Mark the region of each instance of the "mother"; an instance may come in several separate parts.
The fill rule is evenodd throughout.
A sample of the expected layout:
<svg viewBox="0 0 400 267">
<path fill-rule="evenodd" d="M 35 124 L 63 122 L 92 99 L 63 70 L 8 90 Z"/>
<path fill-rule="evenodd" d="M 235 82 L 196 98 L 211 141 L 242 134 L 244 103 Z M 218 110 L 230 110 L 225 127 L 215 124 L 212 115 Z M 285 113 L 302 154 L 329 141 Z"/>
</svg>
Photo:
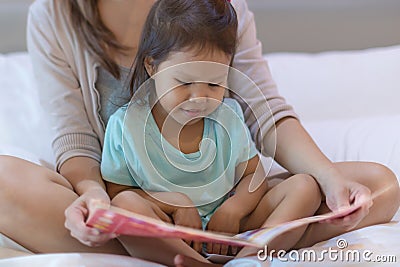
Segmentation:
<svg viewBox="0 0 400 267">
<path fill-rule="evenodd" d="M 88 212 L 87 201 L 94 198 L 109 202 L 99 169 L 105 125 L 109 117 L 117 107 L 128 100 L 122 96 L 129 96 L 125 81 L 135 56 L 140 32 L 147 14 L 154 1 L 144 0 L 37 0 L 30 8 L 28 27 L 28 45 L 35 71 L 43 105 L 50 118 L 50 122 L 54 131 L 53 147 L 56 158 L 56 172 L 13 157 L 0 156 L 0 213 L 9 215 L 0 217 L 0 232 L 15 240 L 33 252 L 97 252 L 127 254 L 123 246 L 123 240 L 111 235 L 101 234 L 85 226 L 84 221 Z M 352 229 L 389 221 L 399 206 L 399 192 L 396 178 L 392 172 L 382 165 L 358 162 L 332 163 L 322 153 L 301 125 L 292 109 L 279 94 L 261 54 L 261 45 L 256 38 L 254 20 L 244 0 L 232 0 L 239 17 L 239 44 L 232 66 L 248 75 L 261 89 L 273 113 L 273 119 L 269 116 L 268 107 L 263 98 L 247 88 L 242 88 L 237 92 L 249 105 L 245 107 L 246 121 L 259 148 L 263 147 L 261 152 L 266 155 L 275 155 L 275 160 L 293 174 L 304 173 L 312 175 L 317 181 L 326 197 L 326 203 L 319 208 L 322 212 L 369 198 L 370 193 L 390 184 L 396 185 L 375 200 L 372 206 L 366 205 L 354 214 L 327 224 L 320 224 L 310 227 L 301 246 L 308 246 Z M 138 238 L 138 246 L 132 249 L 137 257 L 170 264 L 175 254 L 182 254 L 197 257 L 189 247 L 182 249 L 167 247 L 157 240 Z M 272 125 L 275 120 L 277 141 L 275 150 L 275 136 Z M 258 120 L 251 115 L 250 106 Z M 154 254 L 155 246 L 160 253 Z"/>
</svg>

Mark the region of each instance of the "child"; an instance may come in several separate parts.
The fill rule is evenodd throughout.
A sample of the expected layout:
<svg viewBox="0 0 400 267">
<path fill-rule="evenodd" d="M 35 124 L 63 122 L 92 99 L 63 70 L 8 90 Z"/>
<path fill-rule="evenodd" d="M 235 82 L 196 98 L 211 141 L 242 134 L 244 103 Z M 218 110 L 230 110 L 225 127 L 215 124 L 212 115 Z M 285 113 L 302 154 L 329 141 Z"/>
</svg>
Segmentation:
<svg viewBox="0 0 400 267">
<path fill-rule="evenodd" d="M 228 1 L 214 0 L 187 1 L 183 0 L 156 1 L 150 12 L 144 27 L 136 58 L 132 80 L 134 96 L 129 104 L 121 107 L 110 117 L 106 131 L 101 167 L 102 176 L 107 181 L 107 189 L 113 205 L 168 222 L 191 227 L 235 234 L 244 231 L 313 215 L 321 204 L 319 187 L 312 177 L 307 175 L 294 175 L 269 191 L 256 149 L 248 129 L 244 123 L 242 111 L 238 103 L 233 99 L 223 98 L 227 85 L 230 63 L 236 47 L 237 20 L 235 11 Z M 207 263 L 197 252 L 202 252 L 202 243 L 169 239 L 159 239 L 171 247 L 171 252 L 163 251 L 164 256 L 159 259 L 161 263 L 171 265 L 176 252 Z M 302 227 L 281 236 L 268 245 L 272 249 L 291 249 L 301 239 L 306 227 Z M 207 253 L 236 254 L 236 248 L 207 243 Z M 124 236 L 119 239 L 131 254 L 135 255 L 135 250 L 128 247 L 138 239 Z M 257 250 L 246 248 L 239 252 L 238 257 L 255 254 Z M 192 24 L 184 23 L 188 15 Z M 254 188 L 254 181 L 263 181 Z M 160 38 L 165 33 L 169 33 L 167 38 Z"/>
</svg>

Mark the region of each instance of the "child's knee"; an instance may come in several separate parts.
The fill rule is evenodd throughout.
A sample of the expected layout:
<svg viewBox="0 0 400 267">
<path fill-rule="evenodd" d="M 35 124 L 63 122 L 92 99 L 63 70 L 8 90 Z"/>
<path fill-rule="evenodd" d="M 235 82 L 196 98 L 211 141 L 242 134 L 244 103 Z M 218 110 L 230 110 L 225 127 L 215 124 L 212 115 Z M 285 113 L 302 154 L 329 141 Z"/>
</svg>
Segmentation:
<svg viewBox="0 0 400 267">
<path fill-rule="evenodd" d="M 321 201 L 321 193 L 320 188 L 318 184 L 315 179 L 311 176 L 306 174 L 298 174 L 291 177 L 291 183 L 292 193 L 295 193 L 305 198 L 309 198 L 314 200 L 315 201 L 320 203 Z"/>
<path fill-rule="evenodd" d="M 111 204 L 114 206 L 126 209 L 135 212 L 142 213 L 144 209 L 148 209 L 150 208 L 146 200 L 138 194 L 132 191 L 127 190 L 119 193 L 111 200 Z"/>
</svg>

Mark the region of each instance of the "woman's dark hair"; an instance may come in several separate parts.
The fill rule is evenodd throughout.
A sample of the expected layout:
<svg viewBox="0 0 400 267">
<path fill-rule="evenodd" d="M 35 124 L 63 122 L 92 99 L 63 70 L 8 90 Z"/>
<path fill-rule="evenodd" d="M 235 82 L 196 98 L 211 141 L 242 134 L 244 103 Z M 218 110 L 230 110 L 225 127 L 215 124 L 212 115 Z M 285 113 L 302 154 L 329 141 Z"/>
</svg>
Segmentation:
<svg viewBox="0 0 400 267">
<path fill-rule="evenodd" d="M 140 42 L 135 60 L 131 83 L 131 96 L 149 77 L 144 64 L 146 57 L 151 57 L 153 66 L 156 67 L 168 57 L 169 53 L 179 51 L 184 48 L 192 48 L 202 52 L 205 49 L 217 49 L 222 51 L 228 55 L 233 56 L 236 48 L 237 38 L 237 29 L 238 25 L 236 13 L 229 1 L 225 0 L 158 0 L 153 6 L 150 11 L 142 31 Z"/>
</svg>

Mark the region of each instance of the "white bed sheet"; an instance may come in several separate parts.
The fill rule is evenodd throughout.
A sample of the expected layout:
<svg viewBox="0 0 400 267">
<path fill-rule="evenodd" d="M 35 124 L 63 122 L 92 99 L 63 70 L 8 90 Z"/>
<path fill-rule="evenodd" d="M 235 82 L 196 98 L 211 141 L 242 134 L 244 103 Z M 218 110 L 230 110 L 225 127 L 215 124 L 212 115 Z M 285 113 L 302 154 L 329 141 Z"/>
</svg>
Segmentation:
<svg viewBox="0 0 400 267">
<path fill-rule="evenodd" d="M 44 254 L 5 259 L 0 260 L 0 267 L 19 267 L 23 266 L 36 267 L 130 267 L 134 266 L 147 267 L 161 267 L 164 265 L 161 265 L 126 256 L 110 255 L 105 254 L 75 253 L 59 253 L 55 254 Z"/>
<path fill-rule="evenodd" d="M 397 104 L 400 94 L 400 46 L 363 51 L 327 53 L 317 55 L 293 54 L 269 55 L 271 69 L 283 95 L 288 96 L 289 102 L 293 104 L 300 116 L 304 118 L 303 123 L 310 132 L 324 152 L 333 160 L 368 160 L 387 164 L 400 178 L 400 109 Z M 50 130 L 46 123 L 46 115 L 41 112 L 37 91 L 34 85 L 31 66 L 28 55 L 25 52 L 0 56 L 0 154 L 15 155 L 52 168 L 54 163 L 50 145 Z M 377 254 L 393 255 L 397 256 L 397 265 L 400 266 L 399 243 L 400 223 L 393 223 L 360 229 L 318 244 L 311 248 L 316 251 L 335 246 L 337 238 L 345 238 L 350 248 L 369 249 Z M 319 263 L 298 263 L 277 261 L 260 263 L 257 259 L 232 261 L 228 266 L 298 266 L 312 266 Z M 31 263 L 41 262 L 41 266 L 61 266 L 56 264 L 61 259 L 67 259 L 66 255 L 33 257 Z M 0 245 L 17 250 L 24 250 L 21 246 L 4 237 L 0 237 Z M 324 261 L 322 266 L 356 266 L 355 263 L 334 262 Z M 115 256 L 105 255 L 99 258 L 90 257 L 90 264 L 100 262 L 104 259 L 116 260 Z M 0 266 L 12 266 L 11 262 L 17 264 L 17 259 L 0 260 Z M 351 108 L 338 113 L 331 112 L 336 104 Z M 319 88 L 323 88 L 329 79 L 329 92 L 320 93 Z M 388 101 L 372 101 L 379 99 L 380 94 L 389 95 Z M 82 258 L 89 258 L 81 254 L 75 254 L 70 260 Z M 318 116 L 323 112 L 328 115 L 328 119 L 324 120 Z M 332 91 L 339 90 L 341 97 L 335 98 Z M 357 95 L 363 95 L 362 101 L 357 101 Z M 399 211 L 393 220 L 400 220 Z M 358 93 L 351 92 L 352 88 L 359 89 Z M 379 111 L 371 113 L 371 106 Z M 311 76 L 317 74 L 316 78 L 310 82 Z M 312 95 L 315 103 L 309 104 Z M 374 92 L 379 86 L 379 95 Z M 85 265 L 76 266 L 102 266 L 103 265 Z M 72 260 L 68 266 L 74 266 Z M 333 96 L 326 99 L 326 94 Z M 345 84 L 345 89 L 340 89 Z M 371 96 L 366 98 L 366 94 Z M 355 107 L 355 111 L 350 110 Z"/>
</svg>

